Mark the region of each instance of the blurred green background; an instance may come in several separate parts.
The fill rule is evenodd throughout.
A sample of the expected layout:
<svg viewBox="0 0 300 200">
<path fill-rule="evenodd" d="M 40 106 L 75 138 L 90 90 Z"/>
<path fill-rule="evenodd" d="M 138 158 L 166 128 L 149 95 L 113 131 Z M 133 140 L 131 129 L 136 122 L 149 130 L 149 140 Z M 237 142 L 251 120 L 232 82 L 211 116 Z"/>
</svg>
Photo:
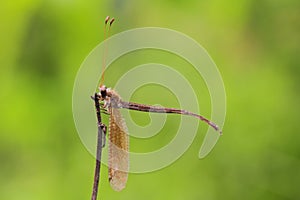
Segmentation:
<svg viewBox="0 0 300 200">
<path fill-rule="evenodd" d="M 74 79 L 81 63 L 87 55 L 103 38 L 103 19 L 109 14 L 117 19 L 111 34 L 138 27 L 155 26 L 173 29 L 187 34 L 205 47 L 216 63 L 223 77 L 227 94 L 227 114 L 222 136 L 212 153 L 203 160 L 198 160 L 198 152 L 205 133 L 204 125 L 188 151 L 178 160 L 170 166 L 155 172 L 143 174 L 130 174 L 127 186 L 120 194 L 112 190 L 107 180 L 107 168 L 102 166 L 100 190 L 100 199 L 207 199 L 300 199 L 300 129 L 298 124 L 300 107 L 299 79 L 300 73 L 300 4 L 298 0 L 281 0 L 199 1 L 195 0 L 135 1 L 122 0 L 94 1 L 17 0 L 13 1 L 3 0 L 0 4 L 0 66 L 0 102 L 0 200 L 67 199 L 90 199 L 94 169 L 94 159 L 83 146 L 77 134 L 72 116 L 72 92 Z M 149 51 L 137 57 L 142 63 L 157 62 L 180 66 L 180 60 Z M 153 99 L 144 95 L 149 88 L 145 87 L 132 98 L 136 101 L 147 103 L 160 103 L 167 106 L 176 106 L 176 100 Z M 172 134 L 159 134 L 155 144 L 158 148 L 172 139 Z M 117 66 L 107 73 L 112 84 L 123 72 Z M 139 142 L 134 139 L 131 144 L 132 150 L 141 151 L 145 141 Z M 209 116 L 209 99 L 200 104 L 204 114 Z M 171 123 L 164 132 L 173 133 Z M 195 78 L 187 73 L 187 77 L 197 84 Z M 136 121 L 142 124 L 148 121 L 146 114 L 145 121 Z M 133 113 L 133 116 L 143 117 L 144 115 Z M 121 66 L 122 59 L 114 65 Z M 203 93 L 209 98 L 208 94 L 203 88 Z M 149 149 L 157 149 L 148 144 Z M 146 53 L 155 55 L 146 57 Z"/>
</svg>

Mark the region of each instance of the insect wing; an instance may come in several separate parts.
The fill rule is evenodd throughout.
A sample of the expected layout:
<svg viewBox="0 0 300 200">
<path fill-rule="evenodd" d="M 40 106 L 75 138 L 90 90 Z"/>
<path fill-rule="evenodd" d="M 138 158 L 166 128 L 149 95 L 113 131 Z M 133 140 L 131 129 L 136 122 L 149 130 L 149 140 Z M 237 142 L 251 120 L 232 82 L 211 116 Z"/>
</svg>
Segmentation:
<svg viewBox="0 0 300 200">
<path fill-rule="evenodd" d="M 128 152 L 129 144 L 128 130 L 124 120 L 119 109 L 110 107 L 109 112 L 110 112 L 109 127 L 109 145 L 108 143 L 109 149 L 109 181 L 111 186 L 114 190 L 119 191 L 125 188 L 128 176 L 129 162 L 129 156 Z"/>
</svg>

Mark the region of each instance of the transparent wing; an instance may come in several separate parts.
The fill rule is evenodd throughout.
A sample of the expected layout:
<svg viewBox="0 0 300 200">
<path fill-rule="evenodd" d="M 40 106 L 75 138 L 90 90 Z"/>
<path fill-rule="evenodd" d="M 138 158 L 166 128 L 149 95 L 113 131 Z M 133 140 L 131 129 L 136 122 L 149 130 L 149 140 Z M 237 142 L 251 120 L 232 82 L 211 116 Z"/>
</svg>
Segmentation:
<svg viewBox="0 0 300 200">
<path fill-rule="evenodd" d="M 128 152 L 129 144 L 129 138 L 127 134 L 128 132 L 127 127 L 119 109 L 110 107 L 109 112 L 110 112 L 109 129 L 109 162 L 108 160 L 109 168 L 109 181 L 111 186 L 114 190 L 119 191 L 125 188 L 128 176 L 129 164 L 129 156 Z"/>
</svg>

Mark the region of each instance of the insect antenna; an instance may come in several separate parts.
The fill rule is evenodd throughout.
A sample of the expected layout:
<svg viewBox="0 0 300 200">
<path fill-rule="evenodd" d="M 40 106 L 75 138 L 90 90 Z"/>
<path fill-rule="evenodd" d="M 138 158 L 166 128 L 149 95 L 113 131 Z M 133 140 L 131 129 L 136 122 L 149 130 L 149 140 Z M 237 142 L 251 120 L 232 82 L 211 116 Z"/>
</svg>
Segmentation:
<svg viewBox="0 0 300 200">
<path fill-rule="evenodd" d="M 102 60 L 102 72 L 100 84 L 100 88 L 103 85 L 104 81 L 104 77 L 106 65 L 106 60 L 108 52 L 108 44 L 106 41 L 104 48 Z M 104 41 L 108 38 L 110 37 L 110 30 L 114 21 L 116 20 L 113 18 L 110 19 L 110 18 L 108 15 L 105 20 L 104 31 Z"/>
</svg>

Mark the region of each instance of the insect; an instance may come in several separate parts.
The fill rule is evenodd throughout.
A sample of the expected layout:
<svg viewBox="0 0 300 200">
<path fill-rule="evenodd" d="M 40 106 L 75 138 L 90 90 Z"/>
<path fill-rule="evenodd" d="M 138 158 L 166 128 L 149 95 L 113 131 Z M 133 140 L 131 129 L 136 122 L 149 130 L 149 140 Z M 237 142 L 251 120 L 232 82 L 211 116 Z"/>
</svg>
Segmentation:
<svg viewBox="0 0 300 200">
<path fill-rule="evenodd" d="M 218 126 L 203 116 L 193 113 L 189 111 L 180 109 L 155 106 L 123 101 L 116 91 L 103 85 L 103 72 L 99 89 L 99 92 L 96 92 L 91 98 L 94 100 L 98 122 L 97 158 L 96 163 L 92 200 L 97 199 L 98 186 L 100 175 L 100 166 L 102 149 L 105 145 L 105 141 L 107 130 L 107 126 L 101 122 L 101 113 L 109 114 L 109 126 L 108 131 L 109 135 L 108 146 L 109 158 L 108 162 L 109 172 L 109 181 L 112 188 L 117 191 L 120 191 L 125 188 L 128 177 L 129 163 L 129 156 L 128 152 L 129 144 L 129 139 L 127 127 L 119 109 L 126 109 L 144 112 L 165 113 L 186 115 L 195 117 L 209 125 L 221 134 L 222 132 Z M 109 23 L 110 27 L 114 19 L 109 22 L 109 17 L 107 17 L 105 21 L 105 25 Z M 102 64 L 105 65 L 105 60 Z"/>
</svg>

